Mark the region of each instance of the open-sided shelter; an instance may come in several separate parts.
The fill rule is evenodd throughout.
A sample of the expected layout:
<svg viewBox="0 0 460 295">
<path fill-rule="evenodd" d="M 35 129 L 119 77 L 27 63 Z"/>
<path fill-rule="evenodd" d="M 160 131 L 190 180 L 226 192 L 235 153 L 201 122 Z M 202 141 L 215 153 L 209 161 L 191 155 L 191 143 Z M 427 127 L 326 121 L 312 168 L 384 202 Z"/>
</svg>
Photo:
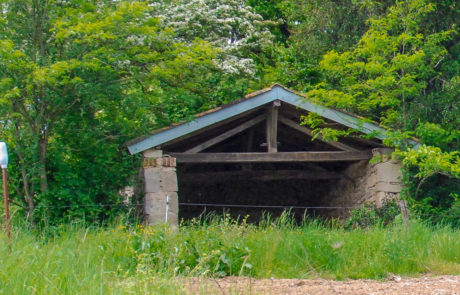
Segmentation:
<svg viewBox="0 0 460 295">
<path fill-rule="evenodd" d="M 198 115 L 191 121 L 158 130 L 147 136 L 132 141 L 127 144 L 130 154 L 143 153 L 144 199 L 146 222 L 150 224 L 162 222 L 177 224 L 179 217 L 194 217 L 212 208 L 229 206 L 234 214 L 258 216 L 262 209 L 279 208 L 291 208 L 295 211 L 308 212 L 323 216 L 341 216 L 351 208 L 367 202 L 375 202 L 379 204 L 398 195 L 401 190 L 399 163 L 391 159 L 391 150 L 383 147 L 382 142 L 386 135 L 386 130 L 355 115 L 313 103 L 301 95 L 280 85 L 276 85 L 248 95 L 242 99 Z M 327 141 L 319 136 L 314 140 L 312 130 L 300 124 L 300 117 L 311 112 L 321 116 L 326 124 L 322 126 L 342 130 L 352 128 L 359 131 L 337 141 Z M 380 154 L 377 161 L 368 162 L 372 157 Z M 364 139 L 364 134 L 371 136 Z"/>
</svg>

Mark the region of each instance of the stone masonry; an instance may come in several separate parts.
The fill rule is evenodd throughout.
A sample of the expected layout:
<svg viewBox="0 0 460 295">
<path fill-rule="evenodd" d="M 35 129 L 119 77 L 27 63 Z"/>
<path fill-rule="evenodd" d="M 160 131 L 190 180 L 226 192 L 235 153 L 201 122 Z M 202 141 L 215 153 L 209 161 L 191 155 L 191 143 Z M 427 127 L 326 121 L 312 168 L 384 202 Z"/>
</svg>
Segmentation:
<svg viewBox="0 0 460 295">
<path fill-rule="evenodd" d="M 148 150 L 143 153 L 144 159 L 143 167 L 144 173 L 144 205 L 145 223 L 149 225 L 163 223 L 167 223 L 174 226 L 178 225 L 178 187 L 176 169 L 176 163 L 175 158 L 163 155 L 161 150 Z M 169 195 L 168 213 L 166 215 L 166 208 Z"/>
<path fill-rule="evenodd" d="M 373 150 L 374 159 L 370 161 L 362 161 L 353 164 L 344 171 L 344 177 L 341 178 L 334 189 L 330 193 L 325 201 L 331 206 L 359 207 L 366 203 L 375 203 L 377 207 L 381 207 L 386 202 L 393 199 L 398 198 L 403 186 L 401 180 L 401 163 L 391 157 L 393 149 L 383 148 L 377 148 Z M 341 212 L 331 212 L 332 215 L 346 217 L 349 210 L 337 210 Z"/>
</svg>

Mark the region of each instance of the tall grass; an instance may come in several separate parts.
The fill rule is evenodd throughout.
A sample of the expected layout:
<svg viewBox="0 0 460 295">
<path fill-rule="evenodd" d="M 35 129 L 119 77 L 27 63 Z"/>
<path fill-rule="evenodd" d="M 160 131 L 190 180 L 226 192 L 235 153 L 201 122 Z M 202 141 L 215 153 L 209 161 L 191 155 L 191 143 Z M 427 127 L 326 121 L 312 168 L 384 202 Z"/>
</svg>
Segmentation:
<svg viewBox="0 0 460 295">
<path fill-rule="evenodd" d="M 179 278 L 189 276 L 248 275 L 259 278 L 312 278 L 319 277 L 336 279 L 355 278 L 368 278 L 377 279 L 385 277 L 390 273 L 405 275 L 418 275 L 423 273 L 442 274 L 460 274 L 460 231 L 445 227 L 433 227 L 413 220 L 410 226 L 397 225 L 359 230 L 346 230 L 342 228 L 326 226 L 318 222 L 309 222 L 297 227 L 285 216 L 276 220 L 267 220 L 258 226 L 235 221 L 228 218 L 217 218 L 203 222 L 192 222 L 177 229 L 161 226 L 151 227 L 133 226 L 127 228 L 120 224 L 105 228 L 84 228 L 77 226 L 66 226 L 37 234 L 16 227 L 10 245 L 2 232 L 0 239 L 0 294 L 169 294 L 184 293 L 185 289 Z"/>
</svg>

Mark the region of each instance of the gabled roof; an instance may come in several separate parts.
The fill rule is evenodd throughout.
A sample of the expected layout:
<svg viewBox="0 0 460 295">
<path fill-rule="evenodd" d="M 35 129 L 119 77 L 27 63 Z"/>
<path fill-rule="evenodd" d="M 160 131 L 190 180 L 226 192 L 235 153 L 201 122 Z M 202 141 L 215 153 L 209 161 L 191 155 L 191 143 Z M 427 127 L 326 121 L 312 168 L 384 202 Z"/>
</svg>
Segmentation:
<svg viewBox="0 0 460 295">
<path fill-rule="evenodd" d="M 387 130 L 358 116 L 331 108 L 325 107 L 307 100 L 303 95 L 278 84 L 272 86 L 247 95 L 244 98 L 222 106 L 199 114 L 192 121 L 174 125 L 161 129 L 155 131 L 151 134 L 131 141 L 127 143 L 128 150 L 131 154 L 135 154 L 180 138 L 206 127 L 210 126 L 260 107 L 276 100 L 287 103 L 309 112 L 315 113 L 325 118 L 354 129 L 366 134 L 370 134 L 376 138 L 381 139 L 386 138 Z"/>
</svg>

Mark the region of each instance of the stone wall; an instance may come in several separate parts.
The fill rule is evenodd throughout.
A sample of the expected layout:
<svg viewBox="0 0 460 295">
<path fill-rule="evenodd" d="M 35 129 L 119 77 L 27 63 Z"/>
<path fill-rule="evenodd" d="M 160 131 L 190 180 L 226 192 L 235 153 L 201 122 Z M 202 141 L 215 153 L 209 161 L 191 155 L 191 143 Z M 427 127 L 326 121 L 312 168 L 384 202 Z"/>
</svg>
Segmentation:
<svg viewBox="0 0 460 295">
<path fill-rule="evenodd" d="M 388 201 L 399 197 L 402 187 L 401 163 L 397 160 L 393 159 L 391 155 L 393 150 L 385 148 L 377 148 L 373 150 L 374 159 L 370 161 L 362 161 L 352 164 L 345 170 L 344 177 L 339 180 L 337 184 L 331 191 L 327 199 L 330 206 L 359 207 L 366 203 L 374 203 L 379 207 Z M 350 210 L 346 209 L 331 212 L 331 215 L 345 217 L 349 214 Z"/>
<path fill-rule="evenodd" d="M 176 169 L 176 163 L 175 159 L 168 156 L 163 156 L 162 150 L 148 150 L 143 153 L 144 159 L 143 167 L 144 175 L 144 207 L 145 223 L 151 225 L 161 223 L 166 223 L 173 225 L 178 225 L 178 189 Z M 166 214 L 166 207 L 168 203 L 168 211 Z"/>
</svg>

